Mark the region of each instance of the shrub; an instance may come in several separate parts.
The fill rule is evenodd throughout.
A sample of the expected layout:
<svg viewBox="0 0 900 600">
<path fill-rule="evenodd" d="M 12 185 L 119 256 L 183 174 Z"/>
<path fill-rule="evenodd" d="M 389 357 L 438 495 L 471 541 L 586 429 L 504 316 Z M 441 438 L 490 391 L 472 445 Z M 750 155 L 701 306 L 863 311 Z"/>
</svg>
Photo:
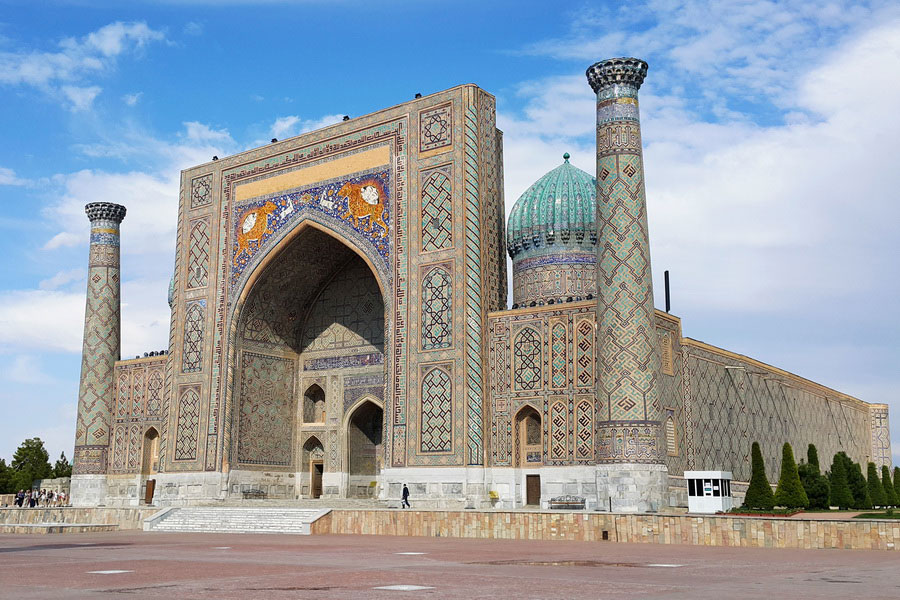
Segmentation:
<svg viewBox="0 0 900 600">
<path fill-rule="evenodd" d="M 830 472 L 830 498 L 829 503 L 842 509 L 846 509 L 853 505 L 853 496 L 848 482 L 847 463 L 841 455 L 844 453 L 839 453 L 834 456 Z"/>
<path fill-rule="evenodd" d="M 830 487 L 829 479 L 820 473 L 815 465 L 806 463 L 798 465 L 798 471 L 800 479 L 809 500 L 809 507 L 817 509 L 829 509 Z"/>
<path fill-rule="evenodd" d="M 882 507 L 886 505 L 887 500 L 885 496 L 884 489 L 880 479 L 878 475 L 877 468 L 874 462 L 868 462 L 867 473 L 867 483 L 869 495 L 873 506 Z"/>
<path fill-rule="evenodd" d="M 890 477 L 890 468 L 886 465 L 882 465 L 882 476 L 881 478 L 886 500 L 886 506 L 894 507 L 898 505 L 898 499 Z"/>
<path fill-rule="evenodd" d="M 774 506 L 774 499 L 772 490 L 766 477 L 764 462 L 758 442 L 752 443 L 751 460 L 751 476 L 745 499 L 743 506 L 750 509 L 771 510 Z"/>
<path fill-rule="evenodd" d="M 861 509 L 872 509 L 872 501 L 868 489 L 868 483 L 862 473 L 860 464 L 850 460 L 850 466 L 848 470 L 848 481 L 853 497 L 853 503 L 852 508 Z"/>
<path fill-rule="evenodd" d="M 893 484 L 895 492 L 896 497 L 899 505 L 900 505 L 900 467 L 894 467 L 893 476 Z"/>
<path fill-rule="evenodd" d="M 789 443 L 785 443 L 783 447 L 780 477 L 774 497 L 775 506 L 783 506 L 787 508 L 805 508 L 809 506 L 809 500 L 800 479 L 797 466 L 794 458 L 792 448 Z"/>
<path fill-rule="evenodd" d="M 816 473 L 820 473 L 821 470 L 818 457 L 817 450 L 814 444 L 809 444 L 807 451 L 807 464 L 815 468 Z"/>
</svg>

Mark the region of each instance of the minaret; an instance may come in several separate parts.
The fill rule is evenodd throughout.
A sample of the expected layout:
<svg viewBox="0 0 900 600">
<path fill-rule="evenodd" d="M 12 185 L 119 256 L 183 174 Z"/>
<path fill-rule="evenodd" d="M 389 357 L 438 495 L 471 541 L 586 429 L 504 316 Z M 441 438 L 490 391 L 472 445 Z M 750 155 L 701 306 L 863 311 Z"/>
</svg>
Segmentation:
<svg viewBox="0 0 900 600">
<path fill-rule="evenodd" d="M 103 503 L 106 495 L 106 478 L 110 433 L 115 402 L 114 364 L 120 357 L 120 225 L 126 214 L 126 207 L 116 204 L 100 202 L 87 204 L 85 209 L 91 225 L 85 322 L 71 493 L 73 506 L 90 506 Z"/>
<path fill-rule="evenodd" d="M 668 477 L 660 446 L 661 410 L 659 384 L 660 362 L 655 321 L 638 100 L 638 91 L 647 73 L 648 63 L 634 58 L 615 58 L 596 63 L 587 69 L 587 79 L 597 98 L 597 211 L 598 245 L 597 275 L 598 301 L 597 312 L 599 359 L 598 406 L 598 500 L 601 506 L 624 511 L 652 511 L 666 505 Z"/>
</svg>

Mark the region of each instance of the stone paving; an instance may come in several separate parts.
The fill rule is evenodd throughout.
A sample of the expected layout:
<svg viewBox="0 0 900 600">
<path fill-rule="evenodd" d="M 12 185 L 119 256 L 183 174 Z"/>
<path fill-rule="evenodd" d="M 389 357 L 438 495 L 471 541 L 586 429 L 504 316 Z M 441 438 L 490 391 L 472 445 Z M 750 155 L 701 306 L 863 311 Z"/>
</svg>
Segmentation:
<svg viewBox="0 0 900 600">
<path fill-rule="evenodd" d="M 370 536 L 290 536 L 116 532 L 59 536 L 0 535 L 0 598 L 33 599 L 71 599 L 116 597 L 168 599 L 196 598 L 335 599 L 382 598 L 498 599 L 663 598 L 754 598 L 773 597 L 832 598 L 864 597 L 870 599 L 900 597 L 900 571 L 894 552 L 871 551 L 759 549 L 588 542 L 495 540 Z"/>
</svg>

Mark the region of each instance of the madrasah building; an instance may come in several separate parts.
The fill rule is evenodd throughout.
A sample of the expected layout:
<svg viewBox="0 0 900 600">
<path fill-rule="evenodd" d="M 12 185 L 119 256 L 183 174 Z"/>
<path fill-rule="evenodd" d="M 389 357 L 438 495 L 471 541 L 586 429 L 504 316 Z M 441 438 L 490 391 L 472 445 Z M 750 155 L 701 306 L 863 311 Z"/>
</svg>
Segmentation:
<svg viewBox="0 0 900 600">
<path fill-rule="evenodd" d="M 891 465 L 887 405 L 867 403 L 759 361 L 686 337 L 676 316 L 654 309 L 638 97 L 648 64 L 623 57 L 596 63 L 586 71 L 597 109 L 596 174 L 589 174 L 564 161 L 521 195 L 504 223 L 502 134 L 495 126 L 495 97 L 474 85 L 463 85 L 283 141 L 186 169 L 181 174 L 175 266 L 169 297 L 171 320 L 168 350 L 120 361 L 120 226 L 127 212 L 124 206 L 98 202 L 85 207 L 91 228 L 85 326 L 71 496 L 76 505 L 134 506 L 143 501 L 148 479 L 155 483 L 154 504 L 166 505 L 213 503 L 255 495 L 277 499 L 398 498 L 405 483 L 419 506 L 462 508 L 544 506 L 551 496 L 581 495 L 589 508 L 650 512 L 686 504 L 685 470 L 732 470 L 737 492 L 749 478 L 751 443 L 759 440 L 771 478 L 777 472 L 782 444 L 789 441 L 799 455 L 813 442 L 823 459 L 842 449 L 856 461 Z M 508 297 L 507 252 L 512 259 L 512 302 Z"/>
</svg>

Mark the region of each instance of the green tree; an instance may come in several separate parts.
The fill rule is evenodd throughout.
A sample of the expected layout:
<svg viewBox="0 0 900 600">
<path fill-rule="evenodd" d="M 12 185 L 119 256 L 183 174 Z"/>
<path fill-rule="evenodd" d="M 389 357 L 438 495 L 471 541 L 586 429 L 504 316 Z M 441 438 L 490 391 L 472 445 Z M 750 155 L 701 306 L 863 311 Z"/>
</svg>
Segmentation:
<svg viewBox="0 0 900 600">
<path fill-rule="evenodd" d="M 829 509 L 830 487 L 829 479 L 820 473 L 814 464 L 802 463 L 798 467 L 798 471 L 800 479 L 809 500 L 809 507 L 817 509 Z"/>
<path fill-rule="evenodd" d="M 771 510 L 774 506 L 774 496 L 765 474 L 765 466 L 758 442 L 752 443 L 751 460 L 751 476 L 744 502 L 744 507 L 752 509 Z"/>
<path fill-rule="evenodd" d="M 853 504 L 853 496 L 848 482 L 847 463 L 843 458 L 847 456 L 842 452 L 839 452 L 834 456 L 830 472 L 830 505 L 836 506 L 842 509 L 850 508 Z"/>
<path fill-rule="evenodd" d="M 12 476 L 14 472 L 7 466 L 5 459 L 0 458 L 0 494 L 10 493 L 14 492 L 13 487 Z"/>
<path fill-rule="evenodd" d="M 848 481 L 853 497 L 853 503 L 852 508 L 861 509 L 872 509 L 872 501 L 868 489 L 868 483 L 862 473 L 861 464 L 854 462 L 848 458 L 851 461 L 848 469 Z"/>
<path fill-rule="evenodd" d="M 64 452 L 61 452 L 60 458 L 56 462 L 51 473 L 51 477 L 55 478 L 64 477 L 71 477 L 72 473 L 72 466 L 67 459 Z"/>
<path fill-rule="evenodd" d="M 807 462 L 810 466 L 814 466 L 816 473 L 820 473 L 820 466 L 818 457 L 817 450 L 814 444 L 809 444 L 807 451 Z"/>
<path fill-rule="evenodd" d="M 41 439 L 36 437 L 22 442 L 14 454 L 11 464 L 12 469 L 16 471 L 14 478 L 14 488 L 19 489 L 30 489 L 34 480 L 48 478 L 52 470 L 49 460 L 49 456 Z"/>
<path fill-rule="evenodd" d="M 795 461 L 791 445 L 787 442 L 783 446 L 781 468 L 779 480 L 774 497 L 775 506 L 783 506 L 787 508 L 805 508 L 809 506 L 809 500 L 800 479 L 797 465 Z"/>
<path fill-rule="evenodd" d="M 882 465 L 882 483 L 886 500 L 886 506 L 895 507 L 898 505 L 898 499 L 894 488 L 894 484 L 891 482 L 890 473 L 890 468 L 886 465 Z"/>
<path fill-rule="evenodd" d="M 886 499 L 883 486 L 878 474 L 877 468 L 874 462 L 868 462 L 867 471 L 867 483 L 869 495 L 873 505 L 877 507 L 882 507 L 886 505 Z"/>
<path fill-rule="evenodd" d="M 893 484 L 896 496 L 898 501 L 898 505 L 900 505 L 900 467 L 894 467 L 893 476 Z"/>
</svg>

